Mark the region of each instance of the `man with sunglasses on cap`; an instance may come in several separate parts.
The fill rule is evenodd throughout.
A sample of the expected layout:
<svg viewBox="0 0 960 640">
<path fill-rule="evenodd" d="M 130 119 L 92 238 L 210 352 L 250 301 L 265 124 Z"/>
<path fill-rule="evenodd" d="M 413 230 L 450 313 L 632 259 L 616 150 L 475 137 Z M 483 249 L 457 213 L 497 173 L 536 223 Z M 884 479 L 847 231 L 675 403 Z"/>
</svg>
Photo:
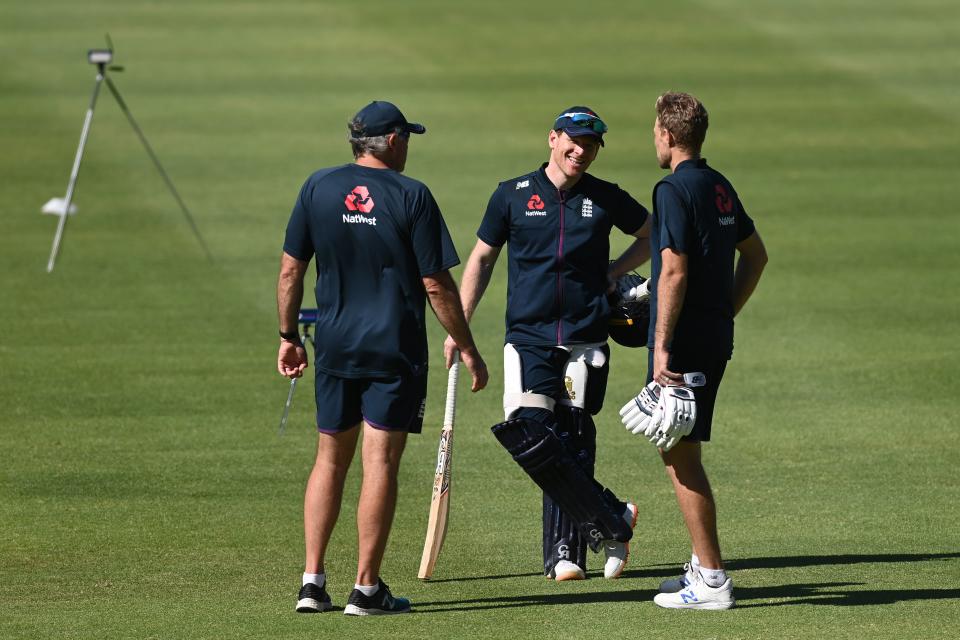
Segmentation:
<svg viewBox="0 0 960 640">
<path fill-rule="evenodd" d="M 286 231 L 277 293 L 280 325 L 279 372 L 290 379 L 302 376 L 308 358 L 299 336 L 297 320 L 303 294 L 303 281 L 310 259 L 316 257 L 318 317 L 315 338 L 317 457 L 306 487 L 304 513 L 306 560 L 296 610 L 305 614 L 331 610 L 323 559 L 341 507 L 344 483 L 362 429 L 363 478 L 357 511 L 359 550 L 356 583 L 343 612 L 351 616 L 409 613 L 409 600 L 393 596 L 379 574 L 397 499 L 397 473 L 408 433 L 421 432 L 427 384 L 428 355 L 425 328 L 425 303 L 428 299 L 439 320 L 452 337 L 472 378 L 473 392 L 486 386 L 487 372 L 464 317 L 456 285 L 447 270 L 460 262 L 434 197 L 425 185 L 403 175 L 410 134 L 424 134 L 424 126 L 408 122 L 398 108 L 389 102 L 375 101 L 360 110 L 349 124 L 354 163 L 319 170 L 307 179 L 296 201 Z"/>
<path fill-rule="evenodd" d="M 620 501 L 594 479 L 596 431 L 592 416 L 600 411 L 604 398 L 610 351 L 606 343 L 610 307 L 606 296 L 612 281 L 649 259 L 648 211 L 620 187 L 586 173 L 603 145 L 607 126 L 592 109 L 576 105 L 557 115 L 548 135 L 549 159 L 538 170 L 500 183 L 489 203 L 461 280 L 461 299 L 468 320 L 472 317 L 487 286 L 504 243 L 509 244 L 508 285 L 504 355 L 504 422 L 492 428 L 496 436 L 543 491 L 543 573 L 557 581 L 585 579 L 587 547 L 605 552 L 604 576 L 616 579 L 625 566 L 637 513 L 636 505 Z M 637 238 L 617 261 L 609 263 L 609 235 L 613 227 Z M 449 365 L 457 342 L 452 335 L 445 342 L 445 354 Z"/>
</svg>

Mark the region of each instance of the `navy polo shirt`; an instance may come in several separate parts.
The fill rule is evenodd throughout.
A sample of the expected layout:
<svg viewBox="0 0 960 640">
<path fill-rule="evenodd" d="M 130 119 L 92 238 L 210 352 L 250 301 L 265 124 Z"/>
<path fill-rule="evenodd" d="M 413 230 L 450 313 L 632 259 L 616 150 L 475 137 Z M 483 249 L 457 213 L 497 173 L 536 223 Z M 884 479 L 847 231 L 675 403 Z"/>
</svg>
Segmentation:
<svg viewBox="0 0 960 640">
<path fill-rule="evenodd" d="M 304 262 L 316 256 L 316 300 L 318 311 L 315 364 L 318 370 L 347 378 L 407 375 L 425 373 L 428 363 L 425 324 L 425 291 L 421 277 L 446 270 L 460 262 L 435 199 L 425 185 L 394 171 L 349 164 L 320 170 L 307 179 L 294 206 L 286 231 L 284 252 Z"/>
<path fill-rule="evenodd" d="M 727 360 L 732 356 L 734 327 L 733 291 L 736 245 L 756 232 L 754 223 L 745 211 L 733 187 L 723 175 L 708 166 L 705 159 L 683 161 L 655 186 L 653 193 L 654 207 L 651 234 L 651 319 L 648 337 L 648 348 L 654 348 L 657 304 L 657 285 L 662 266 L 661 250 L 668 248 L 686 255 L 688 262 L 687 289 L 669 349 L 671 353 L 711 356 Z"/>
<path fill-rule="evenodd" d="M 570 191 L 559 191 L 545 174 L 546 162 L 539 170 L 501 183 L 491 197 L 477 236 L 488 245 L 499 247 L 508 242 L 508 287 L 506 317 L 506 342 L 523 345 L 546 346 L 606 341 L 609 310 L 606 296 L 610 230 L 615 226 L 628 235 L 636 232 L 646 221 L 648 211 L 617 185 L 585 174 Z"/>
</svg>

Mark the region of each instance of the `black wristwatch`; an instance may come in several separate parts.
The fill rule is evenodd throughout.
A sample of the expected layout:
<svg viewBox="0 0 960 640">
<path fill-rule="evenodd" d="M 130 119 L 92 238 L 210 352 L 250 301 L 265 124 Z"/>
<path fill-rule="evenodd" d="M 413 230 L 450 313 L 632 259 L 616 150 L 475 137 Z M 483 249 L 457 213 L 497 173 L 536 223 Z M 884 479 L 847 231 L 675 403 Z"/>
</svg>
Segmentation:
<svg viewBox="0 0 960 640">
<path fill-rule="evenodd" d="M 296 331 L 287 332 L 279 331 L 279 335 L 282 340 L 286 341 L 302 346 L 303 344 L 300 336 L 298 332 Z"/>
</svg>

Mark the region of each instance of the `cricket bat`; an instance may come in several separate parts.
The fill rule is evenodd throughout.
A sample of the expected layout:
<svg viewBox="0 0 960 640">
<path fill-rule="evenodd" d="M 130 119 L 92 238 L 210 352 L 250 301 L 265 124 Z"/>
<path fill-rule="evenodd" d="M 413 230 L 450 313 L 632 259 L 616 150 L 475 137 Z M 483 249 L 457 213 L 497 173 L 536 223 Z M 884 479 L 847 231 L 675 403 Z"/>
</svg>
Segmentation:
<svg viewBox="0 0 960 640">
<path fill-rule="evenodd" d="M 434 483 L 425 542 L 417 578 L 427 579 L 431 577 L 445 538 L 448 520 L 451 480 L 453 433 L 456 399 L 456 389 L 458 377 L 459 353 L 455 352 L 452 365 L 449 369 L 445 413 L 439 443 Z"/>
</svg>

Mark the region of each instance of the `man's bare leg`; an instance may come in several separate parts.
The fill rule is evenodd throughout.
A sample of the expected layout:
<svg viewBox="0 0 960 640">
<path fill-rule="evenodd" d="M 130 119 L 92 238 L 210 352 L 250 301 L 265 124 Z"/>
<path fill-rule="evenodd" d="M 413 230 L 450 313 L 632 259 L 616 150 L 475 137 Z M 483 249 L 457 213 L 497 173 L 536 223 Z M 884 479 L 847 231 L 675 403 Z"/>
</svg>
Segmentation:
<svg viewBox="0 0 960 640">
<path fill-rule="evenodd" d="M 388 431 L 375 428 L 364 422 L 364 434 L 362 448 L 363 479 L 357 513 L 357 521 L 359 545 L 358 568 L 356 583 L 360 585 L 376 585 L 395 510 L 398 491 L 397 475 L 407 436 L 406 431 Z"/>
<path fill-rule="evenodd" d="M 339 515 L 345 479 L 354 454 L 360 430 L 358 425 L 348 430 L 334 434 L 319 433 L 316 461 L 307 483 L 304 502 L 305 557 L 305 573 L 320 573 L 324 571 L 324 559 L 327 546 Z"/>
<path fill-rule="evenodd" d="M 671 451 L 661 453 L 667 472 L 673 483 L 677 500 L 691 539 L 693 552 L 698 556 L 702 568 L 723 569 L 716 523 L 716 508 L 710 485 L 701 461 L 701 446 L 699 442 L 680 441 Z"/>
</svg>

